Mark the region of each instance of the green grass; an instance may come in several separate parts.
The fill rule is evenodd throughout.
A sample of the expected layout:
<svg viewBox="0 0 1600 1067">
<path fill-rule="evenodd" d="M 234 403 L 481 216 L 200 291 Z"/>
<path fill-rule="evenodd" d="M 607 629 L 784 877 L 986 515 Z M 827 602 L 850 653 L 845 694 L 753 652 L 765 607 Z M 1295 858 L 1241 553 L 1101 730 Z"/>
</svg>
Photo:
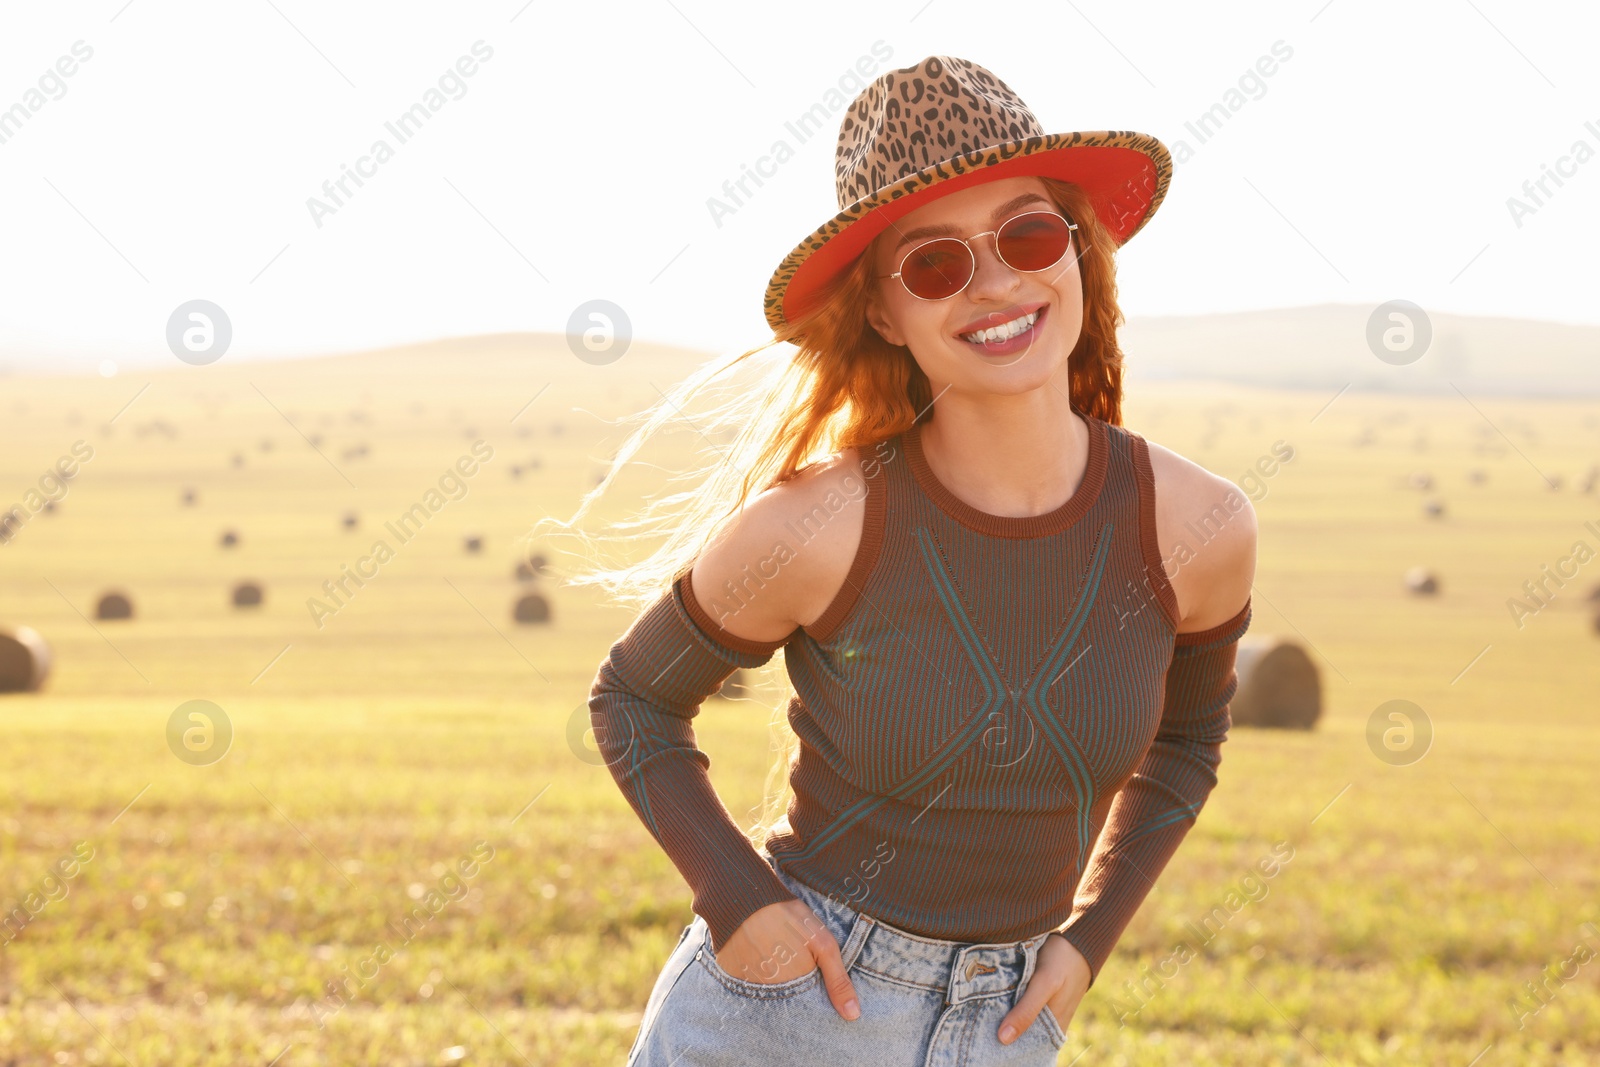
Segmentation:
<svg viewBox="0 0 1600 1067">
<path fill-rule="evenodd" d="M 80 841 L 94 855 L 0 955 L 0 1063 L 267 1064 L 620 1064 L 658 970 L 691 912 L 689 891 L 601 768 L 573 749 L 568 730 L 600 659 L 630 618 L 585 592 L 547 583 L 556 618 L 548 628 L 511 623 L 513 539 L 544 511 L 565 516 L 619 437 L 573 407 L 621 413 L 656 395 L 586 366 L 508 421 L 570 357 L 493 344 L 447 364 L 434 355 L 213 368 L 114 381 L 8 380 L 0 406 L 0 505 L 12 501 L 79 437 L 96 449 L 54 515 L 34 517 L 0 557 L 0 623 L 32 624 L 50 639 L 58 664 L 44 694 L 0 696 L 0 905 L 24 896 Z M 1571 954 L 1600 914 L 1596 639 L 1578 598 L 1600 579 L 1600 561 L 1519 630 L 1504 603 L 1600 520 L 1600 500 L 1571 486 L 1600 452 L 1593 420 L 1575 405 L 1475 401 L 1505 437 L 1458 397 L 1417 401 L 1347 393 L 1314 420 L 1327 396 L 1160 385 L 1129 397 L 1130 426 L 1234 478 L 1283 438 L 1298 454 L 1265 484 L 1254 632 L 1310 641 L 1324 675 L 1325 718 L 1310 735 L 1236 729 L 1225 747 L 1220 786 L 1070 1025 L 1063 1064 L 1282 1065 L 1577 1065 L 1600 1059 L 1600 956 L 1519 1025 L 1508 1002 Z M 305 605 L 471 445 L 474 427 L 496 456 L 320 630 Z M 743 818 L 757 805 L 773 742 L 763 705 L 710 701 L 697 724 L 725 802 Z M 1433 750 L 1411 767 L 1380 763 L 1365 742 L 1372 709 L 1396 696 L 1417 702 L 1434 722 Z M 196 697 L 222 705 L 237 731 L 231 751 L 209 767 L 180 763 L 165 742 L 172 709 Z M 114 583 L 132 592 L 137 619 L 89 625 L 94 595 Z M 394 953 L 340 1005 L 325 987 L 360 968 L 381 943 Z M 246 614 L 227 606 L 228 584 L 246 576 L 267 584 L 265 607 Z M 672 467 L 705 447 L 686 427 L 652 449 L 651 460 Z M 1404 475 L 1431 469 L 1448 513 L 1429 520 Z M 1439 570 L 1441 595 L 1408 599 L 1398 578 L 1414 562 Z M 1281 841 L 1294 855 L 1270 880 L 1246 880 Z M 323 442 L 342 475 L 312 451 L 263 396 Z M 469 880 L 444 880 L 484 844 L 494 851 Z M 104 424 L 148 379 L 152 384 L 107 432 Z M 485 534 L 482 556 L 462 552 L 464 532 Z M 622 495 L 656 485 L 646 471 L 627 478 Z M 1532 466 L 1567 478 L 1560 492 L 1542 485 Z M 370 457 L 344 462 L 340 448 L 370 442 Z M 225 525 L 241 530 L 238 549 L 216 547 Z M 508 469 L 536 455 L 543 465 L 517 480 Z M 345 508 L 361 511 L 361 531 L 338 527 Z M 200 489 L 195 509 L 177 504 L 184 485 Z M 409 939 L 395 926 L 419 906 Z"/>
</svg>

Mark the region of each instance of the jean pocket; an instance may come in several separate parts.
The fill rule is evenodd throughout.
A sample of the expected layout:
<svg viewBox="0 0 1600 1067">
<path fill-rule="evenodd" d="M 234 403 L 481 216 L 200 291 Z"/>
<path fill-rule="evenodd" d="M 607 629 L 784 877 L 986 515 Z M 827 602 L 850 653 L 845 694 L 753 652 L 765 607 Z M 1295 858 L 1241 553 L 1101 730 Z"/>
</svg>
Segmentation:
<svg viewBox="0 0 1600 1067">
<path fill-rule="evenodd" d="M 715 957 L 708 927 L 696 956 L 708 973 L 727 989 L 736 995 L 754 999 L 785 999 L 801 993 L 819 984 L 821 980 L 821 970 L 819 966 L 802 976 L 777 983 L 760 983 L 737 977 L 724 970 Z"/>
<path fill-rule="evenodd" d="M 1048 1004 L 1044 1004 L 1041 1008 L 1036 1021 L 1044 1025 L 1052 1043 L 1058 1050 L 1065 1045 L 1066 1035 L 1055 1014 Z"/>
</svg>

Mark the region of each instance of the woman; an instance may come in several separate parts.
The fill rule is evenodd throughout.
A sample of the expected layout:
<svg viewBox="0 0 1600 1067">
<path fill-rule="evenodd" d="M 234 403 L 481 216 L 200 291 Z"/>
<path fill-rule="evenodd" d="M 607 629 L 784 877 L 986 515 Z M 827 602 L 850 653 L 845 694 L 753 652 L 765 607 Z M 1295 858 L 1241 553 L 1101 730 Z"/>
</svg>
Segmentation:
<svg viewBox="0 0 1600 1067">
<path fill-rule="evenodd" d="M 1256 530 L 1253 510 L 1231 483 L 1122 427 L 1113 252 L 1148 220 L 1167 190 L 1171 161 L 1160 141 L 1135 133 L 1043 134 L 1031 111 L 989 70 L 944 55 L 881 75 L 845 113 L 837 157 L 839 214 L 796 248 L 772 276 L 765 307 L 776 336 L 798 350 L 750 412 L 750 393 L 723 411 L 741 413 L 743 434 L 702 488 L 700 503 L 733 496 L 730 521 L 684 530 L 627 578 L 654 575 L 653 598 L 599 669 L 588 703 L 598 745 L 626 797 L 694 890 L 694 913 L 652 991 L 628 1064 L 1053 1063 L 1077 1006 L 1213 788 L 1235 683 L 1234 650 L 1249 624 Z M 795 691 L 787 716 L 800 745 L 788 775 L 795 799 L 756 848 L 713 792 L 689 720 L 735 669 L 765 665 L 780 647 Z M 654 412 L 652 426 L 682 413 L 676 397 Z"/>
</svg>

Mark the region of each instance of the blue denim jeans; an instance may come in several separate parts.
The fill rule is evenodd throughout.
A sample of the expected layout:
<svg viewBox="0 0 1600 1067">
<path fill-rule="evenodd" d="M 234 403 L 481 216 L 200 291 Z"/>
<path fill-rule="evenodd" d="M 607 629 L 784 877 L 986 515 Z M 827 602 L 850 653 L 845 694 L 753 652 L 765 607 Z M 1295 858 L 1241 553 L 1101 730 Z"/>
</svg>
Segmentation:
<svg viewBox="0 0 1600 1067">
<path fill-rule="evenodd" d="M 734 977 L 717 965 L 705 919 L 698 916 L 685 928 L 650 994 L 626 1067 L 746 1067 L 789 1064 L 866 1065 L 873 1067 L 986 1067 L 990 1065 L 1054 1065 L 1066 1035 L 1047 1006 L 1011 1045 L 1002 1045 L 996 1036 L 1001 1020 L 1025 991 L 1047 933 L 1011 943 L 973 943 L 931 939 L 902 931 L 824 895 L 790 877 L 767 857 L 781 881 L 822 920 L 835 938 L 862 1010 L 858 1020 L 844 1020 L 830 1001 L 819 969 L 785 982 L 763 984 Z"/>
</svg>

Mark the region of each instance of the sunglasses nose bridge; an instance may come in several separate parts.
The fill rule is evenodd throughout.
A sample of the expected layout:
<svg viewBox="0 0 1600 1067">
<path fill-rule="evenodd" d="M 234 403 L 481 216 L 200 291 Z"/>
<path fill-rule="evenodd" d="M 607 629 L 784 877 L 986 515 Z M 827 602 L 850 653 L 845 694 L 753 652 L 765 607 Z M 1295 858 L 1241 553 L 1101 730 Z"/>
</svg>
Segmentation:
<svg viewBox="0 0 1600 1067">
<path fill-rule="evenodd" d="M 982 246 L 987 254 L 992 256 L 995 263 L 1004 273 L 1012 276 L 1013 282 L 1018 270 L 1007 261 L 1000 251 L 998 240 L 998 228 L 969 236 L 966 241 L 971 259 L 971 270 L 964 288 L 974 285 L 983 269 L 978 252 L 978 245 Z M 990 241 L 981 241 L 985 237 L 989 237 Z"/>
</svg>

